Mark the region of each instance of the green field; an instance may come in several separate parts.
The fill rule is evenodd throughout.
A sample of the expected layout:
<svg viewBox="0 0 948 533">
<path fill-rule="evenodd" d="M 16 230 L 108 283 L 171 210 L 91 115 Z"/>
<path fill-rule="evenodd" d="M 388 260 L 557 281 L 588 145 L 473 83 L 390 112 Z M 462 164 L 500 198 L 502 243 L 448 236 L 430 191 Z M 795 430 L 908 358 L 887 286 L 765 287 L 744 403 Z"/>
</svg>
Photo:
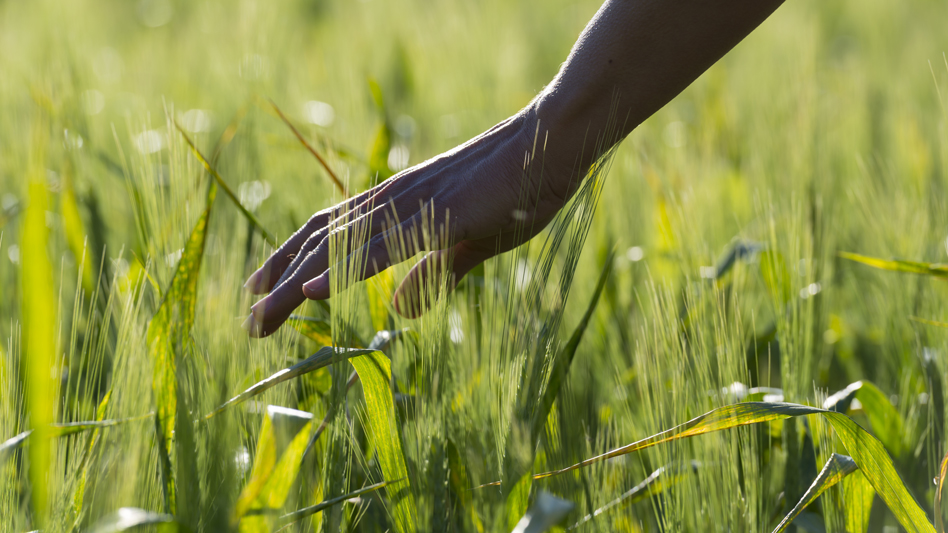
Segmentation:
<svg viewBox="0 0 948 533">
<path fill-rule="evenodd" d="M 948 124 L 948 1 L 792 0 L 681 95 L 633 132 L 586 181 L 587 189 L 532 243 L 487 262 L 419 320 L 400 318 L 389 301 L 410 262 L 296 310 L 299 316 L 267 340 L 250 339 L 240 326 L 256 299 L 241 288 L 247 276 L 313 213 L 343 199 L 329 174 L 280 117 L 276 106 L 353 192 L 453 147 L 521 109 L 553 77 L 598 1 L 255 0 L 187 2 L 176 0 L 0 1 L 0 532 L 117 531 L 439 531 L 770 532 L 942 532 L 940 491 L 948 440 Z"/>
</svg>

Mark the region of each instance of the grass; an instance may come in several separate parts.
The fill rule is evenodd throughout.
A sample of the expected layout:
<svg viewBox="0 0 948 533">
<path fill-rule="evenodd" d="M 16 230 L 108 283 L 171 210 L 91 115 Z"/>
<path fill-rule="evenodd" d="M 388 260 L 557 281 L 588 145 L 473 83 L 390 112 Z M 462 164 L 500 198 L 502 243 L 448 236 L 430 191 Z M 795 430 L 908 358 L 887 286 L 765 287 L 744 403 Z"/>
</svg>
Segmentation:
<svg viewBox="0 0 948 533">
<path fill-rule="evenodd" d="M 402 168 L 446 150 L 518 110 L 551 77 L 597 2 L 499 2 L 200 2 L 82 0 L 0 4 L 0 238 L 0 531 L 125 531 L 136 527 L 184 531 L 542 531 L 554 526 L 582 531 L 893 531 L 940 531 L 946 451 L 946 177 L 948 173 L 948 68 L 944 2 L 791 2 L 662 111 L 643 124 L 599 167 L 569 209 L 535 242 L 485 263 L 420 320 L 401 319 L 391 307 L 390 296 L 410 263 L 349 288 L 343 271 L 328 306 L 307 302 L 292 322 L 266 341 L 250 340 L 239 326 L 254 300 L 239 287 L 271 250 L 314 212 Z"/>
</svg>

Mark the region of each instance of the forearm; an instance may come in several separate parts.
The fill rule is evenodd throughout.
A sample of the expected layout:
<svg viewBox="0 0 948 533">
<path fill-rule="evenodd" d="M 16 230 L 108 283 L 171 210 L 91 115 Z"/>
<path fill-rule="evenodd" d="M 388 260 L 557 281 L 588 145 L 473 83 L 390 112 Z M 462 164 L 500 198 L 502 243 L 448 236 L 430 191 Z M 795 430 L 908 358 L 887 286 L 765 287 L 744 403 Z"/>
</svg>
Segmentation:
<svg viewBox="0 0 948 533">
<path fill-rule="evenodd" d="M 781 4 L 783 0 L 607 0 L 584 30 L 557 76 L 535 100 L 531 109 L 541 121 L 540 129 L 548 133 L 548 153 L 573 154 L 574 170 L 584 171 L 602 152 L 621 140 L 639 124 L 671 100 L 754 29 Z"/>
</svg>

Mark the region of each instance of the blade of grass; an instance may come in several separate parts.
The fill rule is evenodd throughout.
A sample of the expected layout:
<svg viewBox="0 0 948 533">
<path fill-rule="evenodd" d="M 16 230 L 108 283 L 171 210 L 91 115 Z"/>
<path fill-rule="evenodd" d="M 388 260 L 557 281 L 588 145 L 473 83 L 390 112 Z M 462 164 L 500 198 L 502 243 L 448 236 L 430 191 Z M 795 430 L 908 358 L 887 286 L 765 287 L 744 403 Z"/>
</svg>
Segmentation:
<svg viewBox="0 0 948 533">
<path fill-rule="evenodd" d="M 40 434 L 54 421 L 56 403 L 58 396 L 58 380 L 51 377 L 57 367 L 56 356 L 56 340 L 57 318 L 53 271 L 47 252 L 48 230 L 46 224 L 48 201 L 45 184 L 39 177 L 31 178 L 29 189 L 30 202 L 26 209 L 20 245 L 22 261 L 21 276 L 24 355 L 21 359 L 22 374 L 25 378 L 26 404 L 30 428 Z M 48 493 L 55 494 L 55 487 L 50 487 L 49 467 L 54 453 L 54 444 L 50 439 L 40 438 L 32 441 L 29 447 L 29 475 L 31 491 L 30 500 L 36 527 L 46 527 Z M 41 165 L 43 161 L 36 161 L 34 165 Z"/>
<path fill-rule="evenodd" d="M 676 464 L 663 466 L 654 471 L 643 481 L 614 500 L 597 509 L 592 513 L 584 517 L 568 529 L 573 530 L 620 505 L 631 505 L 661 493 L 667 488 L 678 483 L 688 472 L 696 472 L 700 465 L 698 461 L 691 461 L 690 464 Z"/>
<path fill-rule="evenodd" d="M 414 497 L 410 487 L 399 427 L 395 416 L 394 403 L 391 388 L 391 373 L 390 360 L 381 351 L 373 351 L 367 354 L 350 359 L 363 385 L 368 423 L 377 451 L 382 472 L 393 488 L 387 489 L 396 531 L 403 533 L 414 532 L 416 525 L 416 507 Z"/>
<path fill-rule="evenodd" d="M 226 182 L 203 155 L 190 138 L 175 120 L 173 122 L 174 126 L 181 134 L 195 156 L 204 167 L 214 178 L 217 183 L 251 225 L 260 232 L 266 242 L 272 246 L 277 246 L 276 239 L 266 230 L 255 216 L 241 204 L 240 200 Z"/>
<path fill-rule="evenodd" d="M 914 321 L 920 323 L 932 326 L 943 328 L 948 328 L 948 322 L 944 322 L 932 320 L 914 316 L 910 316 L 909 318 Z"/>
<path fill-rule="evenodd" d="M 794 519 L 810 504 L 818 498 L 823 492 L 841 481 L 850 474 L 858 470 L 856 463 L 849 457 L 834 453 L 826 463 L 821 471 L 799 501 L 775 528 L 772 533 L 780 533 L 786 530 Z"/>
<path fill-rule="evenodd" d="M 268 98 L 268 101 L 274 110 L 288 127 L 304 147 L 313 155 L 328 174 L 333 182 L 345 198 L 349 197 L 349 192 L 333 171 L 325 160 L 310 144 L 292 123 L 283 113 L 273 100 Z"/>
<path fill-rule="evenodd" d="M 281 370 L 258 382 L 236 396 L 232 398 L 210 413 L 204 418 L 210 418 L 230 408 L 264 392 L 274 386 L 302 375 L 330 365 L 339 362 L 362 355 L 370 354 L 374 350 L 341 348 L 335 348 L 327 346 L 322 348 L 310 357 L 286 369 Z"/>
<path fill-rule="evenodd" d="M 837 436 L 880 496 L 902 525 L 910 532 L 935 532 L 934 528 L 924 512 L 906 488 L 881 442 L 841 413 L 803 405 L 784 403 L 748 402 L 720 407 L 683 424 L 633 443 L 607 452 L 562 469 L 536 475 L 533 479 L 542 479 L 573 471 L 602 461 L 671 441 L 735 427 L 808 415 L 821 415 L 833 426 Z M 498 481 L 484 486 L 497 486 Z"/>
<path fill-rule="evenodd" d="M 863 411 L 869 420 L 874 433 L 883 443 L 889 452 L 896 457 L 900 457 L 906 449 L 904 424 L 901 414 L 882 391 L 869 381 L 857 381 L 826 399 L 822 408 L 832 411 L 848 413 L 853 400 L 857 398 L 863 406 Z"/>
<path fill-rule="evenodd" d="M 861 471 L 857 470 L 842 481 L 845 507 L 846 531 L 854 533 L 867 533 L 869 526 L 869 522 L 875 491 L 870 483 Z"/>
<path fill-rule="evenodd" d="M 313 515 L 333 506 L 343 502 L 372 492 L 388 485 L 393 482 L 383 481 L 343 495 L 324 501 L 312 506 L 300 509 L 291 513 L 285 514 L 279 518 L 279 523 L 284 525 L 276 532 L 283 531 L 287 529 L 294 523 L 302 519 Z"/>
<path fill-rule="evenodd" d="M 884 270 L 932 276 L 942 278 L 948 278 L 948 264 L 928 263 L 896 259 L 888 260 L 847 252 L 838 252 L 839 257 L 879 269 Z"/>
<path fill-rule="evenodd" d="M 157 405 L 156 412 L 156 430 L 158 434 L 159 454 L 162 460 L 162 472 L 166 511 L 175 514 L 176 504 L 174 477 L 171 467 L 171 457 L 178 399 L 176 360 L 177 355 L 183 353 L 185 343 L 189 338 L 194 319 L 198 276 L 204 253 L 207 226 L 217 187 L 212 184 L 208 191 L 205 209 L 193 228 L 178 263 L 169 287 L 147 329 L 146 336 L 150 358 L 154 363 L 153 388 Z"/>
</svg>

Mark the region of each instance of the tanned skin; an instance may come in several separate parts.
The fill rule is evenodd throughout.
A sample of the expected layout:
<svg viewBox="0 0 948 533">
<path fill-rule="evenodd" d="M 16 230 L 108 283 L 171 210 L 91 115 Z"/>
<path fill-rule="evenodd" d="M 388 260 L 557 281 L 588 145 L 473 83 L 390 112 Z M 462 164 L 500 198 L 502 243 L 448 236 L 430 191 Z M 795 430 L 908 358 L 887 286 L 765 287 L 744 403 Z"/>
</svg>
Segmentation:
<svg viewBox="0 0 948 533">
<path fill-rule="evenodd" d="M 432 213 L 441 213 L 451 231 L 441 237 L 444 249 L 429 251 L 411 271 L 395 293 L 396 310 L 411 318 L 425 311 L 415 288 L 423 285 L 425 276 L 442 274 L 435 265 L 449 265 L 453 286 L 477 265 L 532 238 L 546 226 L 571 197 L 594 161 L 677 95 L 774 12 L 783 0 L 607 0 L 582 32 L 565 63 L 550 84 L 521 111 L 461 146 L 409 169 L 355 197 L 317 213 L 291 237 L 248 279 L 244 287 L 256 294 L 268 294 L 253 306 L 244 326 L 253 337 L 270 336 L 306 298 L 324 300 L 330 297 L 329 233 L 346 230 L 345 224 L 363 224 L 366 239 L 358 255 L 364 279 L 389 266 L 410 258 L 417 249 L 402 250 L 399 256 L 389 249 L 393 237 L 401 237 L 410 245 L 423 224 L 432 225 Z M 542 158 L 542 164 L 532 165 L 531 157 Z"/>
</svg>

